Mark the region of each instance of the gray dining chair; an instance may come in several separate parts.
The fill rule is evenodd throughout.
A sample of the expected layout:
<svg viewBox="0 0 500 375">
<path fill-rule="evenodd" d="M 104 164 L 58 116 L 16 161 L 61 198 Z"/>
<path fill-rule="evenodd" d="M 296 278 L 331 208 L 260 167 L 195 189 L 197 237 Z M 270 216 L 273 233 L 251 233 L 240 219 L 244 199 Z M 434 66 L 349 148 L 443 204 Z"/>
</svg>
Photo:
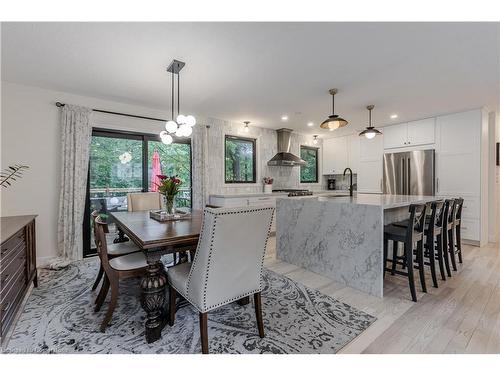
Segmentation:
<svg viewBox="0 0 500 375">
<path fill-rule="evenodd" d="M 170 294 L 170 308 L 169 315 L 170 325 L 175 324 L 176 298 L 177 292 L 194 306 L 199 313 L 202 353 L 208 353 L 208 336 L 207 313 L 212 310 L 235 301 L 253 295 L 259 336 L 264 338 L 264 330 L 261 307 L 262 275 L 264 255 L 271 228 L 272 217 L 274 211 L 274 207 L 243 207 L 239 208 L 205 208 L 200 236 L 194 258 L 192 263 L 183 263 L 168 269 L 169 290 Z"/>
<path fill-rule="evenodd" d="M 157 192 L 141 192 L 137 193 L 127 193 L 127 207 L 129 212 L 150 210 L 159 209 L 163 208 L 163 202 L 162 195 Z"/>
</svg>

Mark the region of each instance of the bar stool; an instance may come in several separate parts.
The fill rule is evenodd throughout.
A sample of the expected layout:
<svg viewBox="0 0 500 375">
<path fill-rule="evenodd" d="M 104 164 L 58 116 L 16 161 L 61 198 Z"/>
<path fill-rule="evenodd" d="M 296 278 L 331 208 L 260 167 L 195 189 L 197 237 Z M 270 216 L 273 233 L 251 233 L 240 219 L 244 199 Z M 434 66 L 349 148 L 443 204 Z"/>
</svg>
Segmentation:
<svg viewBox="0 0 500 375">
<path fill-rule="evenodd" d="M 424 262 L 424 264 L 430 266 L 431 274 L 433 282 L 433 286 L 437 288 L 438 286 L 435 262 L 438 262 L 440 273 L 442 280 L 446 280 L 444 266 L 443 250 L 442 229 L 444 218 L 444 201 L 433 201 L 426 204 L 430 214 L 426 216 L 424 232 L 425 237 L 424 246 L 424 258 L 428 258 L 429 262 Z M 408 219 L 400 222 L 394 223 L 395 226 L 407 227 L 408 223 Z"/>
<path fill-rule="evenodd" d="M 448 199 L 444 201 L 446 205 L 447 202 L 448 209 L 445 213 L 445 223 L 446 231 L 447 242 L 443 244 L 445 260 L 446 263 L 448 256 L 450 257 L 452 267 L 454 271 L 457 271 L 456 261 L 455 254 L 455 243 L 454 239 L 456 211 L 456 199 Z M 448 271 L 448 276 L 451 276 L 451 273 L 449 269 L 449 263 L 447 267 Z"/>
<path fill-rule="evenodd" d="M 426 204 L 412 204 L 409 208 L 410 215 L 407 228 L 391 224 L 384 226 L 384 277 L 387 270 L 392 274 L 396 274 L 408 277 L 409 285 L 412 299 L 415 303 L 417 301 L 413 271 L 414 270 L 413 261 L 414 249 L 416 253 L 416 258 L 418 265 L 420 281 L 423 292 L 427 292 L 425 282 L 423 251 L 424 253 L 423 236 L 425 222 Z M 403 256 L 397 256 L 397 243 L 400 242 L 404 244 L 404 252 Z M 388 249 L 389 241 L 393 241 L 393 255 L 392 260 L 388 259 Z M 406 264 L 407 272 L 396 270 L 397 263 L 401 265 Z M 391 269 L 386 266 L 388 261 L 393 263 Z M 413 247 L 416 243 L 416 248 Z"/>
<path fill-rule="evenodd" d="M 461 236 L 461 221 L 462 211 L 464 200 L 463 198 L 459 198 L 455 200 L 455 211 L 456 209 L 455 216 L 454 226 L 455 228 L 455 236 L 456 242 L 455 247 L 455 251 L 458 256 L 459 263 L 463 263 L 462 257 Z"/>
</svg>

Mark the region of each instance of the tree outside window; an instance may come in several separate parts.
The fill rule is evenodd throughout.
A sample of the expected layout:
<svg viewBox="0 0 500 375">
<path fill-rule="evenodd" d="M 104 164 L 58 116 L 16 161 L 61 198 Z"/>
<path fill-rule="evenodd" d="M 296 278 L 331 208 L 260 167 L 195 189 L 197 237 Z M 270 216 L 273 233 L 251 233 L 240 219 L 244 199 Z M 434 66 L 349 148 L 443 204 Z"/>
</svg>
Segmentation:
<svg viewBox="0 0 500 375">
<path fill-rule="evenodd" d="M 300 146 L 300 155 L 303 160 L 306 161 L 306 165 L 300 167 L 300 183 L 318 183 L 318 148 L 311 147 L 307 146 Z"/>
<path fill-rule="evenodd" d="M 255 139 L 245 138 L 226 135 L 225 140 L 225 183 L 256 183 L 256 143 Z"/>
</svg>

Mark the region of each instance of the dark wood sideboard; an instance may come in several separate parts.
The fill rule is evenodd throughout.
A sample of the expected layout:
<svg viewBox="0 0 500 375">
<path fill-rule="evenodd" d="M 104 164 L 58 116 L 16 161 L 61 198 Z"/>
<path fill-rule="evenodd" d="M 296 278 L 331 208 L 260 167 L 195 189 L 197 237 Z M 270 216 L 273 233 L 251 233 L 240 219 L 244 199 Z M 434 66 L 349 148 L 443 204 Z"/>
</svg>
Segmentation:
<svg viewBox="0 0 500 375">
<path fill-rule="evenodd" d="M 0 264 L 0 340 L 3 343 L 7 333 L 14 322 L 17 313 L 32 282 L 37 286 L 36 251 L 35 221 L 36 215 L 26 215 L 22 216 L 0 217 L 0 224 L 1 229 L 0 236 L 1 241 Z"/>
</svg>

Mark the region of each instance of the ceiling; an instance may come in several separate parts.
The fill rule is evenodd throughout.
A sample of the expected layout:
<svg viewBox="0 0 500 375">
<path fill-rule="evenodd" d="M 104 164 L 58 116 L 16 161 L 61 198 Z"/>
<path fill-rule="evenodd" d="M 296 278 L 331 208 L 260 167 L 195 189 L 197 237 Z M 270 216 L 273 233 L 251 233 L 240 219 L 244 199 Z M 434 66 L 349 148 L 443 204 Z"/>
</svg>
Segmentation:
<svg viewBox="0 0 500 375">
<path fill-rule="evenodd" d="M 181 74 L 181 111 L 204 117 L 214 117 L 237 122 L 250 121 L 255 125 L 272 128 L 289 127 L 306 134 L 318 134 L 328 137 L 334 133 L 319 129 L 319 125 L 331 112 L 331 99 L 327 90 L 334 87 L 340 89 L 336 99 L 336 112 L 351 123 L 344 132 L 360 130 L 368 123 L 366 105 L 374 103 L 373 119 L 376 126 L 484 106 L 496 109 L 500 79 L 499 56 L 499 24 L 495 23 L 2 23 L 2 80 L 31 85 L 155 108 L 170 108 L 170 77 L 165 68 L 174 57 L 187 63 Z M 399 119 L 391 120 L 388 116 L 398 113 Z M 285 122 L 280 119 L 284 113 L 290 119 Z M 311 120 L 315 125 L 311 129 L 306 124 Z"/>
</svg>

